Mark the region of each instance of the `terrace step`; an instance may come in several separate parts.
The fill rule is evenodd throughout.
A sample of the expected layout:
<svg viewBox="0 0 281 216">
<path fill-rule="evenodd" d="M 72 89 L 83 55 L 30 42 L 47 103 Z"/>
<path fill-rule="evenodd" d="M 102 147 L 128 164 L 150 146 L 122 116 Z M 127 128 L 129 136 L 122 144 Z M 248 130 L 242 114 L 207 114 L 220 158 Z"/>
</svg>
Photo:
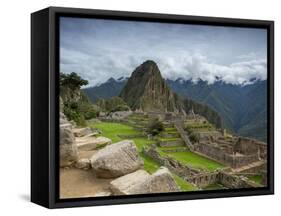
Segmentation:
<svg viewBox="0 0 281 216">
<path fill-rule="evenodd" d="M 160 140 L 159 145 L 162 147 L 169 147 L 180 146 L 184 146 L 184 142 L 180 139 L 171 139 L 169 140 Z"/>
</svg>

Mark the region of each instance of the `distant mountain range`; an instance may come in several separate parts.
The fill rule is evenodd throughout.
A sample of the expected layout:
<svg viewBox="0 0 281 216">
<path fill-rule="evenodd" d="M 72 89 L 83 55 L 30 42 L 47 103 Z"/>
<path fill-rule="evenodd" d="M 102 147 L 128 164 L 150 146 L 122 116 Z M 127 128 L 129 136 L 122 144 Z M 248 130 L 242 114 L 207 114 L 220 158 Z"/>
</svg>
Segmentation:
<svg viewBox="0 0 281 216">
<path fill-rule="evenodd" d="M 227 84 L 221 81 L 218 81 L 213 84 L 209 84 L 201 80 L 196 83 L 189 80 L 176 79 L 178 80 L 166 80 L 166 82 L 173 91 L 183 98 L 188 98 L 196 102 L 207 105 L 217 112 L 218 112 L 222 119 L 222 126 L 226 128 L 231 132 L 243 136 L 251 137 L 266 141 L 267 137 L 267 98 L 266 93 L 267 85 L 267 81 L 255 81 L 251 84 L 247 85 L 239 85 Z M 101 85 L 84 89 L 85 92 L 92 102 L 95 102 L 99 99 L 105 99 L 121 95 L 125 99 L 127 98 L 122 91 L 128 82 L 128 78 L 122 77 L 118 79 L 111 78 Z M 142 85 L 139 81 L 129 83 L 129 86 L 138 88 Z M 205 109 L 198 109 L 198 112 L 203 110 Z M 129 98 L 129 103 L 133 101 Z"/>
<path fill-rule="evenodd" d="M 189 80 L 186 81 L 179 79 L 175 81 L 167 80 L 167 82 L 172 89 L 180 95 L 184 97 L 188 97 L 194 100 L 208 105 L 219 113 L 223 120 L 223 126 L 232 132 L 240 135 L 252 137 L 265 141 L 267 137 L 267 86 L 267 81 L 257 81 L 249 85 L 239 85 L 227 84 L 221 81 L 218 81 L 213 84 L 209 84 L 201 80 L 196 83 Z"/>
<path fill-rule="evenodd" d="M 121 77 L 117 79 L 117 80 L 113 78 L 108 79 L 105 83 L 103 83 L 100 85 L 83 89 L 83 90 L 89 98 L 93 103 L 97 102 L 100 99 L 108 99 L 115 96 L 118 96 L 123 88 L 127 82 L 128 78 Z"/>
</svg>

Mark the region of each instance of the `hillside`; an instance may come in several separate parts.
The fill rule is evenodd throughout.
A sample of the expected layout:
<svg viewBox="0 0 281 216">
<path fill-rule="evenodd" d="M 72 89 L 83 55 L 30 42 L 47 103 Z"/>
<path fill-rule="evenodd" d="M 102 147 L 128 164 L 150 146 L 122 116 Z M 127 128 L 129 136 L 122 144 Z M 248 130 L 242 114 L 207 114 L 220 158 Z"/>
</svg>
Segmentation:
<svg viewBox="0 0 281 216">
<path fill-rule="evenodd" d="M 90 87 L 82 89 L 82 90 L 94 104 L 96 102 L 100 99 L 108 99 L 112 97 L 117 96 L 119 95 L 122 89 L 125 85 L 128 79 L 123 77 L 121 77 L 116 80 L 113 78 L 108 79 L 105 83 L 103 83 L 100 85 L 92 87 Z"/>
<path fill-rule="evenodd" d="M 227 84 L 219 81 L 209 85 L 208 83 L 201 80 L 196 83 L 196 84 L 189 80 L 185 81 L 179 79 L 175 81 L 167 80 L 167 82 L 171 88 L 181 96 L 190 98 L 194 100 L 208 105 L 220 114 L 223 120 L 223 126 L 227 128 L 229 131 L 245 136 L 254 137 L 264 141 L 266 140 L 266 126 L 267 122 L 266 113 L 266 93 L 267 85 L 266 81 L 257 81 L 252 84 L 243 86 L 241 85 L 237 85 Z"/>
</svg>

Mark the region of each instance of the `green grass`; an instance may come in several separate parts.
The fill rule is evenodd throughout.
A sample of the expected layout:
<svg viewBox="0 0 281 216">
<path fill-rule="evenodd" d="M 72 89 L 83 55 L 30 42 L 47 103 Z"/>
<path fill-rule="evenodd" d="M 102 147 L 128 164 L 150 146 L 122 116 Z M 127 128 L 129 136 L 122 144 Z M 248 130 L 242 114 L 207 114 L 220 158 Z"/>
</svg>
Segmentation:
<svg viewBox="0 0 281 216">
<path fill-rule="evenodd" d="M 262 184 L 262 176 L 260 175 L 254 175 L 252 176 L 248 176 L 248 180 L 249 179 L 253 181 L 258 184 Z"/>
<path fill-rule="evenodd" d="M 130 126 L 124 124 L 118 123 L 100 122 L 102 123 L 96 123 L 92 125 L 89 126 L 91 126 L 98 129 L 102 131 L 102 136 L 104 136 L 111 139 L 113 143 L 123 140 L 123 139 L 118 136 L 119 134 L 128 135 L 135 135 L 140 133 L 138 132 Z"/>
<path fill-rule="evenodd" d="M 91 127 L 98 128 L 102 133 L 101 135 L 111 139 L 113 143 L 118 142 L 124 140 L 117 135 L 135 135 L 140 133 L 134 129 L 134 128 L 125 124 L 119 123 L 103 122 L 98 123 L 94 123 L 90 124 Z M 151 174 L 159 169 L 160 165 L 150 158 L 144 155 L 142 151 L 143 147 L 156 142 L 152 140 L 149 140 L 145 137 L 140 137 L 138 138 L 133 138 L 138 150 L 140 155 L 144 162 L 144 169 Z M 214 168 L 219 166 L 215 166 L 214 162 L 197 155 L 190 152 L 186 152 L 188 153 L 183 155 L 174 153 L 168 153 L 170 156 L 175 157 L 181 161 L 183 160 L 190 165 L 196 167 L 206 167 L 199 164 L 203 162 L 207 164 L 206 159 L 209 163 L 208 167 L 210 170 L 210 167 L 214 169 Z M 182 191 L 193 191 L 198 189 L 178 176 L 174 175 L 173 176 L 176 182 Z M 179 147 L 164 147 L 158 149 L 174 149 Z M 167 140 L 175 140 L 174 138 Z M 180 153 L 187 153 L 185 152 L 177 152 Z M 186 157 L 186 159 L 181 159 Z"/>
<path fill-rule="evenodd" d="M 177 184 L 183 192 L 184 191 L 194 191 L 198 190 L 198 188 L 194 186 L 190 183 L 189 183 L 180 177 L 174 174 L 173 173 L 173 177 Z"/>
<path fill-rule="evenodd" d="M 102 123 L 96 123 L 90 126 L 97 128 L 102 131 L 102 136 L 104 136 L 111 139 L 113 143 L 118 142 L 122 140 L 124 140 L 117 135 L 131 135 L 140 134 L 133 127 L 120 123 L 100 122 Z M 135 143 L 140 154 L 144 162 L 144 168 L 147 172 L 152 173 L 156 171 L 160 166 L 154 161 L 142 153 L 142 148 L 153 143 L 155 143 L 155 141 L 151 140 L 147 140 L 147 138 L 145 137 L 140 137 L 138 138 L 132 138 L 132 139 Z"/>
<path fill-rule="evenodd" d="M 176 128 L 172 127 L 167 127 L 166 126 L 165 131 L 168 132 L 176 131 Z"/>
<path fill-rule="evenodd" d="M 144 162 L 144 169 L 151 174 L 158 170 L 160 167 L 160 165 L 150 158 L 142 153 L 143 152 L 140 152 L 140 156 L 141 156 Z"/>
<path fill-rule="evenodd" d="M 203 170 L 208 171 L 213 171 L 217 169 L 224 168 L 224 165 L 204 157 L 195 153 L 189 151 L 183 152 L 165 152 L 161 151 L 158 147 L 160 154 L 165 155 L 167 155 L 181 162 L 194 168 Z"/>
</svg>

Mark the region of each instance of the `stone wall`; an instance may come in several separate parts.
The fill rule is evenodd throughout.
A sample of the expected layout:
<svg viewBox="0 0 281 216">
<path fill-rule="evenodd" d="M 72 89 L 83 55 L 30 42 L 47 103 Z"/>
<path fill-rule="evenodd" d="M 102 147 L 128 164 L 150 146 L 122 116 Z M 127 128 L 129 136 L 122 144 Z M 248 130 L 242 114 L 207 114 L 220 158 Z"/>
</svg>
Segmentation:
<svg viewBox="0 0 281 216">
<path fill-rule="evenodd" d="M 253 182 L 248 180 L 247 178 L 240 176 L 238 176 L 224 172 L 222 171 L 223 172 L 219 172 L 217 178 L 218 178 L 218 182 L 226 187 L 231 189 L 240 188 L 246 188 L 259 187 L 261 186 Z"/>
<path fill-rule="evenodd" d="M 179 146 L 183 146 L 184 144 L 182 140 L 180 139 L 178 140 L 171 140 L 163 141 L 159 141 L 159 146 L 164 147 L 170 147 Z"/>
<path fill-rule="evenodd" d="M 199 187 L 203 188 L 209 185 L 214 184 L 220 184 L 227 188 L 235 189 L 236 188 L 242 188 L 259 187 L 259 185 L 242 176 L 238 176 L 236 175 L 230 174 L 223 170 L 219 171 L 217 171 L 209 173 L 200 173 L 186 179 L 187 180 L 192 183 L 198 186 Z"/>
<path fill-rule="evenodd" d="M 266 143 L 253 139 L 243 137 L 239 137 L 239 138 L 236 143 L 234 149 L 235 151 L 245 155 L 258 154 L 262 159 L 266 159 L 267 155 L 267 147 Z"/>
<path fill-rule="evenodd" d="M 219 183 L 218 182 L 218 172 L 213 172 L 211 173 L 201 173 L 187 179 L 190 182 L 198 186 L 199 187 L 205 187 L 211 184 Z"/>
<path fill-rule="evenodd" d="M 180 136 L 184 142 L 187 147 L 191 150 L 193 150 L 193 145 L 189 139 L 189 137 L 186 131 L 185 131 L 181 122 L 175 122 L 174 126 L 175 126 L 176 129 L 180 135 Z"/>
<path fill-rule="evenodd" d="M 179 148 L 169 149 L 162 149 L 163 152 L 171 153 L 178 152 L 184 152 L 188 151 L 188 148 L 184 147 L 177 147 Z"/>
<path fill-rule="evenodd" d="M 215 172 L 206 172 L 200 171 L 186 165 L 182 164 L 178 161 L 174 160 L 174 159 L 167 156 L 163 156 L 157 151 L 155 147 L 151 147 L 149 148 L 144 148 L 143 153 L 147 156 L 151 158 L 159 164 L 166 167 L 173 173 L 179 176 L 185 180 L 202 188 L 207 186 L 211 184 L 215 184 L 217 183 L 222 185 L 227 188 L 243 188 L 258 187 L 261 186 L 247 179 L 247 178 L 228 173 L 228 169 L 213 171 Z"/>
<path fill-rule="evenodd" d="M 248 164 L 259 160 L 258 156 L 257 154 L 251 155 L 239 155 L 229 154 L 222 149 L 221 147 L 210 144 L 204 143 L 199 143 L 194 146 L 194 150 L 199 153 L 202 154 L 206 155 L 208 157 L 233 168 L 237 168 Z"/>
<path fill-rule="evenodd" d="M 161 156 L 157 150 L 156 151 L 155 147 L 151 147 L 149 148 L 145 148 L 143 149 L 143 153 L 147 156 L 151 158 L 159 164 L 166 167 L 173 173 L 185 179 L 186 179 L 199 173 L 201 172 L 193 168 L 183 164 L 176 160 L 167 156 Z"/>
</svg>

